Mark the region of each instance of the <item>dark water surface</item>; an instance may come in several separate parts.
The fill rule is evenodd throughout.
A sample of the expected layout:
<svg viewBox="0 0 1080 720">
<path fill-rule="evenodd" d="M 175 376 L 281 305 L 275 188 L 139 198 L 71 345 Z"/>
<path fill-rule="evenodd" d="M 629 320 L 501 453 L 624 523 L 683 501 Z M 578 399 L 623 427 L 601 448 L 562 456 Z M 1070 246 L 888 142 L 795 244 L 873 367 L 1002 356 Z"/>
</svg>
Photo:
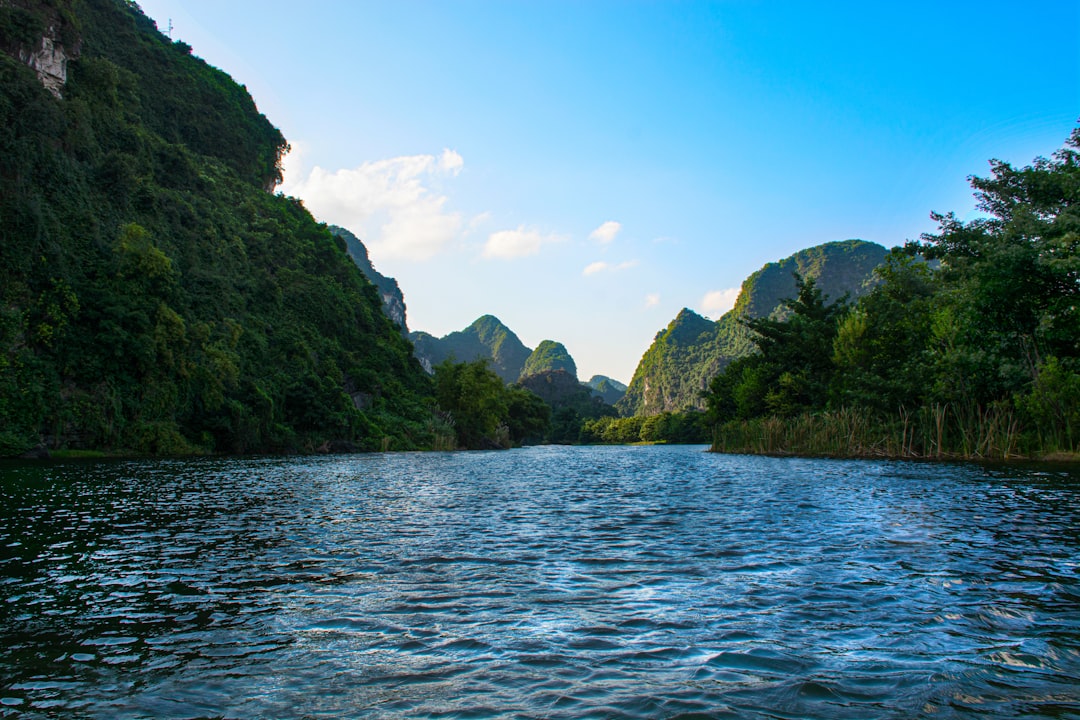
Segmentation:
<svg viewBox="0 0 1080 720">
<path fill-rule="evenodd" d="M 0 717 L 216 717 L 657 718 L 1080 717 L 1080 476 L 1063 469 L 991 469 L 973 466 L 712 456 L 697 447 L 552 448 L 505 452 L 0 466 Z"/>
</svg>

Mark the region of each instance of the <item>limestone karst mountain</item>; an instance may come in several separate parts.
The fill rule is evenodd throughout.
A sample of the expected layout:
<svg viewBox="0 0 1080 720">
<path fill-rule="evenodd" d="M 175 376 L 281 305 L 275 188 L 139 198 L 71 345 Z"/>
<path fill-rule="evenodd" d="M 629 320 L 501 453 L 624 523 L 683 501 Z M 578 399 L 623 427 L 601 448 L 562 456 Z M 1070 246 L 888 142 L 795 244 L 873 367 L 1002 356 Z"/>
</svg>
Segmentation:
<svg viewBox="0 0 1080 720">
<path fill-rule="evenodd" d="M 888 251 L 880 245 L 860 240 L 847 240 L 828 243 L 802 250 L 780 261 L 767 264 L 745 280 L 733 309 L 714 322 L 688 309 L 683 309 L 668 326 L 659 332 L 639 363 L 625 395 L 615 406 L 625 415 L 653 415 L 661 412 L 704 408 L 702 393 L 710 380 L 732 360 L 754 351 L 749 332 L 739 321 L 743 318 L 763 317 L 784 312 L 782 301 L 796 295 L 795 273 L 815 281 L 827 297 L 834 301 L 846 295 L 854 300 L 873 286 L 875 268 L 882 263 Z"/>
<path fill-rule="evenodd" d="M 404 335 L 408 336 L 405 301 L 403 294 L 396 279 L 384 276 L 375 269 L 369 257 L 367 249 L 361 240 L 350 231 L 340 226 L 330 225 L 329 230 L 335 236 L 345 241 L 347 252 L 362 272 L 375 286 L 380 296 L 384 312 L 391 321 L 400 328 Z"/>
<path fill-rule="evenodd" d="M 489 359 L 492 368 L 505 382 L 511 383 L 517 380 L 531 351 L 520 339 L 494 315 L 483 315 L 463 330 L 453 332 L 441 338 L 422 331 L 413 331 L 409 337 L 414 343 L 416 355 L 423 366 L 429 370 L 448 358 L 458 362 L 469 362 L 479 359 Z"/>
</svg>

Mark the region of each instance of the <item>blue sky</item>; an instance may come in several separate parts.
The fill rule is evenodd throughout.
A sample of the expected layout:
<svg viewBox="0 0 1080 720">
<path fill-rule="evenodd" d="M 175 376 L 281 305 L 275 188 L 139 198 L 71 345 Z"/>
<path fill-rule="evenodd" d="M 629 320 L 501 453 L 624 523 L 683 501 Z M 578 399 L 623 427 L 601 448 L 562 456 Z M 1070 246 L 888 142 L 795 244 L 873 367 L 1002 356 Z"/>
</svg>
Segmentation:
<svg viewBox="0 0 1080 720">
<path fill-rule="evenodd" d="M 501 318 L 531 348 L 547 338 L 565 343 L 584 379 L 598 372 L 626 382 L 655 335 L 685 306 L 714 318 L 730 306 L 743 279 L 764 264 L 821 242 L 859 237 L 891 247 L 935 228 L 929 212 L 975 213 L 967 176 L 986 174 L 991 157 L 1022 165 L 1059 148 L 1080 117 L 1080 2 L 826 3 L 822 2 L 438 1 L 140 0 L 144 12 L 244 85 L 293 145 L 282 190 L 301 198 L 318 219 L 347 226 L 365 241 L 377 270 L 397 278 L 404 291 L 410 328 L 444 335 L 489 312 Z"/>
</svg>

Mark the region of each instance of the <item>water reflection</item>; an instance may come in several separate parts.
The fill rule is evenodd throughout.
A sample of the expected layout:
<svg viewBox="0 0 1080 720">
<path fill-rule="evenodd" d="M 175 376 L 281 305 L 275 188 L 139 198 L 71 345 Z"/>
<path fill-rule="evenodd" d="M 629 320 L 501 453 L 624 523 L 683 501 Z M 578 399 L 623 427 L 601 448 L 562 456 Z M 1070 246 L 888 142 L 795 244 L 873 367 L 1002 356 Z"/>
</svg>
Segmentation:
<svg viewBox="0 0 1080 720">
<path fill-rule="evenodd" d="M 0 485 L 4 522 L 0 528 L 0 716 L 176 717 L 445 716 L 570 717 L 1007 717 L 1080 715 L 1080 608 L 1077 483 L 1070 473 L 1053 470 L 713 456 L 694 448 L 536 448 L 516 452 L 2 466 Z"/>
</svg>

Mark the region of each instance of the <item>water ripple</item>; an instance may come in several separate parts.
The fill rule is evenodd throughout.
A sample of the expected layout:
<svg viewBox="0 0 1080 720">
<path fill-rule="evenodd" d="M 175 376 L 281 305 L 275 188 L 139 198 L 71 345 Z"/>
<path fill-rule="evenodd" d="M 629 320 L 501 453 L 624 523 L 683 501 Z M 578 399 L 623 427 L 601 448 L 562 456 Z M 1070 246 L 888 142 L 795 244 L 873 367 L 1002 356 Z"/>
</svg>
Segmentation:
<svg viewBox="0 0 1080 720">
<path fill-rule="evenodd" d="M 208 717 L 647 718 L 1080 717 L 1080 484 L 1070 471 L 718 456 L 693 448 L 536 448 L 510 452 L 0 466 L 0 717 Z"/>
</svg>

